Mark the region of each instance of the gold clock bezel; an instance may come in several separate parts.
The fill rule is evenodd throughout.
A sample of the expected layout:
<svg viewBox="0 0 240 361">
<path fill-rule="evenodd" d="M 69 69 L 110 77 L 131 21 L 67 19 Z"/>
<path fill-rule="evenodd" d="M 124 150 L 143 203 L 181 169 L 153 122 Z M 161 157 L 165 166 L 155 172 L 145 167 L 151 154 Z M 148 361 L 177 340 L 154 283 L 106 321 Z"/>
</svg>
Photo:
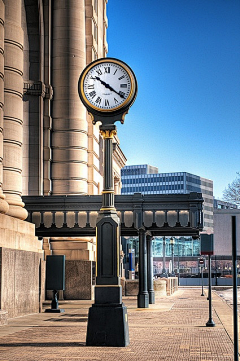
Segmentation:
<svg viewBox="0 0 240 361">
<path fill-rule="evenodd" d="M 111 58 L 102 58 L 91 63 L 86 67 L 81 76 L 80 81 L 79 88 L 82 99 L 86 106 L 89 108 L 102 113 L 109 113 L 117 111 L 122 108 L 123 108 L 127 107 L 129 103 L 130 104 L 134 97 L 136 90 L 136 83 L 134 75 L 130 68 L 123 62 L 117 59 Z M 103 109 L 96 106 L 91 103 L 87 98 L 85 94 L 84 87 L 84 81 L 86 77 L 86 76 L 91 69 L 99 64 L 103 64 L 101 63 L 112 63 L 116 64 L 124 69 L 127 73 L 130 79 L 131 85 L 130 93 L 124 102 L 113 108 L 109 109 Z"/>
</svg>

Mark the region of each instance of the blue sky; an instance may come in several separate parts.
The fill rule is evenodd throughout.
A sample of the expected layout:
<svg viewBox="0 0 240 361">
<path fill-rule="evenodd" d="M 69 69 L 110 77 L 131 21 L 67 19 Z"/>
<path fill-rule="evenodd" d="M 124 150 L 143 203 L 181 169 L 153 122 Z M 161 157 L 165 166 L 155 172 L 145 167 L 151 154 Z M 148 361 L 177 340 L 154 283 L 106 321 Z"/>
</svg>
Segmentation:
<svg viewBox="0 0 240 361">
<path fill-rule="evenodd" d="M 138 95 L 136 100 L 125 119 L 124 125 L 117 124 L 120 145 L 127 158 L 127 164 L 150 164 L 158 167 L 160 172 L 176 172 L 185 171 L 214 180 L 214 197 L 222 199 L 222 193 L 226 186 L 236 178 L 236 174 L 240 169 L 240 0 L 109 0 L 107 6 L 108 25 L 107 37 L 109 48 L 108 56 L 118 58 L 128 63 L 135 73 L 138 81 Z"/>
</svg>

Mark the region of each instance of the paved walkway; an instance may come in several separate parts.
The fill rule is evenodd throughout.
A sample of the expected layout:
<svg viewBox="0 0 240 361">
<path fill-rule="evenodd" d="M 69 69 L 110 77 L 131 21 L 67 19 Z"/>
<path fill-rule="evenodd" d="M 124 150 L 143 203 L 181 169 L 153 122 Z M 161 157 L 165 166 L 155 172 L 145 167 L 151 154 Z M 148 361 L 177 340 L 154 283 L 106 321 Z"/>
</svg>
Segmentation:
<svg viewBox="0 0 240 361">
<path fill-rule="evenodd" d="M 143 361 L 167 360 L 176 361 L 219 360 L 226 361 L 234 359 L 233 353 L 232 310 L 228 303 L 213 291 L 213 317 L 216 327 L 206 327 L 205 325 L 208 320 L 208 302 L 206 297 L 201 296 L 201 288 L 180 288 L 174 295 L 157 299 L 155 305 L 150 305 L 150 309 L 136 309 L 136 298 L 124 298 L 124 302 L 128 307 L 129 330 L 130 336 L 130 345 L 124 348 L 104 347 L 85 347 L 88 309 L 93 301 L 71 301 L 60 302 L 60 307 L 65 309 L 65 313 L 57 314 L 41 313 L 10 320 L 8 325 L 0 327 L 0 361 L 11 361 L 22 360 L 27 361 L 50 360 L 65 361 L 88 360 L 95 361 L 99 360 L 120 361 Z"/>
</svg>

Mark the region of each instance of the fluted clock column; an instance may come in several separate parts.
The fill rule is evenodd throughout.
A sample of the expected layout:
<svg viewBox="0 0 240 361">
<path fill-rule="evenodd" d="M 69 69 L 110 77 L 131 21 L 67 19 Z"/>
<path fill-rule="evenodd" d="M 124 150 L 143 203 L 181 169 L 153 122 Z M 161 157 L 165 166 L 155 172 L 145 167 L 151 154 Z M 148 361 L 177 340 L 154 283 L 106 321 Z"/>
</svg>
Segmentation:
<svg viewBox="0 0 240 361">
<path fill-rule="evenodd" d="M 114 205 L 114 190 L 113 167 L 113 161 L 112 157 L 113 153 L 113 138 L 116 133 L 116 125 L 110 125 L 106 127 L 102 124 L 99 129 L 104 140 L 104 186 L 102 194 L 102 206 L 99 213 L 96 226 L 97 240 L 97 255 L 95 297 L 95 302 L 89 310 L 86 346 L 93 346 L 102 345 L 123 347 L 129 345 L 129 335 L 127 317 L 127 308 L 122 302 L 122 288 L 120 280 L 120 220 Z"/>
<path fill-rule="evenodd" d="M 27 212 L 21 199 L 22 191 L 22 154 L 23 120 L 23 106 L 22 102 L 23 90 L 23 32 L 21 26 L 21 11 L 22 1 L 5 0 L 5 28 L 4 47 L 5 53 L 4 76 L 4 131 L 3 164 L 3 190 L 6 195 L 6 199 L 9 205 L 8 215 L 21 219 L 27 219 Z"/>
<path fill-rule="evenodd" d="M 113 152 L 113 137 L 117 134 L 115 126 L 108 130 L 102 129 L 100 125 L 100 131 L 104 141 L 104 185 L 102 193 L 102 206 L 97 221 L 97 272 L 95 292 L 95 303 L 99 304 L 106 303 L 122 304 L 122 299 L 121 295 L 122 291 L 120 283 L 120 267 L 119 263 L 120 251 L 120 240 L 119 233 L 120 221 L 114 206 L 114 191 L 113 168 L 113 162 L 112 158 Z M 108 297 L 105 296 L 109 292 Z M 109 287 L 105 288 L 107 284 Z"/>
</svg>

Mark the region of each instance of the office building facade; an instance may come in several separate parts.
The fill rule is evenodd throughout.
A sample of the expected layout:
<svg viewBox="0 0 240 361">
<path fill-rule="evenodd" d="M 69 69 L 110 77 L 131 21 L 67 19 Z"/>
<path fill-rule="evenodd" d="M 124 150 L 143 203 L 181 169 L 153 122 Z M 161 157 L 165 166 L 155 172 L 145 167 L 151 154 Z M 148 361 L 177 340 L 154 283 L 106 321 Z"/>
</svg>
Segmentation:
<svg viewBox="0 0 240 361">
<path fill-rule="evenodd" d="M 213 233 L 213 183 L 212 181 L 190 173 L 186 172 L 158 173 L 158 168 L 147 164 L 135 165 L 125 166 L 121 171 L 122 190 L 121 191 L 123 195 L 136 193 L 151 194 L 186 194 L 192 192 L 201 192 L 204 200 L 203 209 L 203 220 L 204 232 Z M 175 272 L 185 275 L 192 272 L 198 272 L 197 259 L 200 255 L 200 240 L 189 237 L 174 237 L 174 244 L 171 244 L 170 237 L 154 237 L 153 241 L 154 273 L 157 274 L 161 273 L 163 268 L 163 247 L 165 248 L 166 264 L 167 272 L 171 268 L 172 252 L 175 256 L 175 264 L 174 268 Z M 128 263 L 128 255 L 129 251 L 132 247 L 136 249 L 135 255 L 138 255 L 138 246 L 134 238 L 129 237 L 128 239 L 123 239 L 123 250 L 125 254 L 125 262 Z"/>
<path fill-rule="evenodd" d="M 210 233 L 213 233 L 213 183 L 212 181 L 190 173 L 184 172 L 162 173 L 158 173 L 158 169 L 159 168 L 144 164 L 146 165 L 135 165 L 125 166 L 121 171 L 122 189 L 121 191 L 123 195 L 136 193 L 149 194 L 186 194 L 192 192 L 201 192 L 204 200 L 203 209 L 203 220 L 204 230 Z"/>
</svg>

